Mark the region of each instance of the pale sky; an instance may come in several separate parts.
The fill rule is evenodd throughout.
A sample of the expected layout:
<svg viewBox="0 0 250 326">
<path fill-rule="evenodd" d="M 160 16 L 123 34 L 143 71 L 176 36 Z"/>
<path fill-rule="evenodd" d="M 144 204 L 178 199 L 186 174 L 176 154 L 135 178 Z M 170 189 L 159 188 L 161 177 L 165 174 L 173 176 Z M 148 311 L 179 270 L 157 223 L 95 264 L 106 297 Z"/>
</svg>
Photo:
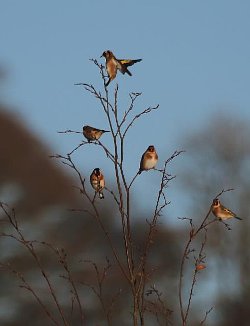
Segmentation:
<svg viewBox="0 0 250 326">
<path fill-rule="evenodd" d="M 206 122 L 214 112 L 224 109 L 234 112 L 246 119 L 250 119 L 250 99 L 249 95 L 250 75 L 250 44 L 249 40 L 250 24 L 249 16 L 250 2 L 225 0 L 217 1 L 125 1 L 85 1 L 45 0 L 41 1 L 25 0 L 1 1 L 0 16 L 0 36 L 1 40 L 0 63 L 9 73 L 2 90 L 3 100 L 11 106 L 13 111 L 47 144 L 51 147 L 51 151 L 64 154 L 72 149 L 82 140 L 81 136 L 56 134 L 58 130 L 72 129 L 80 131 L 84 123 L 105 129 L 109 126 L 95 99 L 73 83 L 80 82 L 93 83 L 98 89 L 102 86 L 98 71 L 88 59 L 95 58 L 104 63 L 100 56 L 104 50 L 110 49 L 120 58 L 140 58 L 144 60 L 131 67 L 132 76 L 118 74 L 117 79 L 108 86 L 111 93 L 118 81 L 120 90 L 120 110 L 127 109 L 129 92 L 143 92 L 136 107 L 136 113 L 149 106 L 160 105 L 160 109 L 139 121 L 128 135 L 126 149 L 126 171 L 129 178 L 135 174 L 142 154 L 149 145 L 154 144 L 159 154 L 159 168 L 175 149 L 183 149 L 180 140 L 185 133 Z M 111 165 L 101 151 L 93 146 L 77 153 L 76 158 L 84 173 L 88 174 L 94 167 L 101 167 L 109 177 L 112 171 Z M 153 173 L 148 173 L 135 183 L 135 190 L 140 190 L 139 208 L 151 204 L 148 199 L 158 180 Z M 112 144 L 109 135 L 104 135 L 103 140 L 108 147 Z"/>
</svg>

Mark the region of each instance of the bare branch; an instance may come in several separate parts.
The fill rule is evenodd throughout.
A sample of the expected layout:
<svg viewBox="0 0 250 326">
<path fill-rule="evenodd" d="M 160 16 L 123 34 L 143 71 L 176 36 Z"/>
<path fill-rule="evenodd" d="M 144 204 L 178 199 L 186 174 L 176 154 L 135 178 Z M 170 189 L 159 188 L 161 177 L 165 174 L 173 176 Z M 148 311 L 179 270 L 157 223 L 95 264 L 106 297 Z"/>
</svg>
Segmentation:
<svg viewBox="0 0 250 326">
<path fill-rule="evenodd" d="M 72 133 L 77 134 L 82 134 L 82 131 L 75 131 L 68 129 L 70 130 L 61 131 L 57 131 L 57 133 L 62 134 Z"/>
<path fill-rule="evenodd" d="M 126 134 L 129 129 L 134 123 L 137 119 L 138 119 L 143 115 L 147 114 L 154 110 L 157 110 L 159 107 L 159 105 L 155 106 L 157 107 L 150 107 L 141 112 L 135 116 L 134 117 L 130 123 L 128 125 L 125 130 L 123 134 L 123 138 L 124 138 Z"/>
<path fill-rule="evenodd" d="M 208 316 L 210 312 L 213 312 L 211 311 L 215 308 L 213 307 L 212 307 L 207 311 L 206 311 L 204 319 L 200 322 L 200 325 L 203 325 L 205 323 Z"/>
<path fill-rule="evenodd" d="M 181 261 L 179 280 L 179 302 L 182 322 L 184 326 L 185 326 L 189 315 L 194 286 L 196 282 L 196 276 L 199 270 L 195 267 L 203 260 L 205 256 L 203 253 L 205 247 L 207 236 L 207 228 L 212 224 L 219 221 L 218 219 L 214 219 L 208 222 L 208 219 L 212 210 L 212 205 L 211 205 L 206 215 L 199 226 L 195 229 L 192 219 L 184 217 L 182 220 L 188 220 L 190 224 L 190 229 L 189 238 L 186 244 Z M 182 290 L 183 286 L 183 282 L 184 268 L 185 262 L 189 255 L 193 250 L 189 249 L 193 241 L 201 231 L 205 231 L 205 237 L 200 248 L 199 256 L 196 260 L 191 286 L 189 294 L 188 302 L 186 310 L 184 307 Z M 214 197 L 217 198 L 227 191 L 232 191 L 233 189 L 224 189 Z M 223 221 L 221 221 L 225 226 L 229 230 L 231 230 L 228 224 Z M 207 313 L 205 317 L 206 320 Z"/>
</svg>

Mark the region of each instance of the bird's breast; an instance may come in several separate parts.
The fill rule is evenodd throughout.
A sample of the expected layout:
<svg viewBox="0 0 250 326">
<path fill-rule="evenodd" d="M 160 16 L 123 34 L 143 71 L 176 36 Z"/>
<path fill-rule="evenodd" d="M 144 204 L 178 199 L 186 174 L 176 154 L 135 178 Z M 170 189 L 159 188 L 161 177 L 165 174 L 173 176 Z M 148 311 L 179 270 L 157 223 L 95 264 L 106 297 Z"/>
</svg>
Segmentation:
<svg viewBox="0 0 250 326">
<path fill-rule="evenodd" d="M 144 168 L 146 169 L 150 169 L 154 167 L 155 167 L 155 166 L 157 162 L 157 160 L 154 154 L 149 154 L 145 157 L 144 164 Z"/>
<path fill-rule="evenodd" d="M 112 59 L 109 61 L 108 62 L 106 66 L 107 71 L 110 78 L 113 79 L 116 77 L 117 69 L 117 62 L 113 59 Z"/>
</svg>

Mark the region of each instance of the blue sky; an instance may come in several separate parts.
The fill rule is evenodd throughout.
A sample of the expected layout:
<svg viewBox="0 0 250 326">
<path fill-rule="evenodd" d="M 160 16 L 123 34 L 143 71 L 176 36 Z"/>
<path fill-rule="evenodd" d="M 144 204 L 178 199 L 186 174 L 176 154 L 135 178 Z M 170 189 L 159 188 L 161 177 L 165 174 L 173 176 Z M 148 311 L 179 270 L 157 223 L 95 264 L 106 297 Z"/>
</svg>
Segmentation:
<svg viewBox="0 0 250 326">
<path fill-rule="evenodd" d="M 120 89 L 120 104 L 121 110 L 125 109 L 128 102 L 128 93 L 134 91 L 143 93 L 136 107 L 136 113 L 149 106 L 160 104 L 160 110 L 139 121 L 127 137 L 127 174 L 130 178 L 137 171 L 141 155 L 150 144 L 154 144 L 160 157 L 159 166 L 176 149 L 182 149 L 181 139 L 185 134 L 210 118 L 215 111 L 227 109 L 231 112 L 236 112 L 245 119 L 250 119 L 250 99 L 249 95 L 250 75 L 250 44 L 249 40 L 250 22 L 249 18 L 250 2 L 245 0 L 239 2 L 230 0 L 212 1 L 116 1 L 56 1 L 11 0 L 1 1 L 0 22 L 0 37 L 1 41 L 0 64 L 8 71 L 8 77 L 1 91 L 4 101 L 9 104 L 14 112 L 49 146 L 53 152 L 66 153 L 81 141 L 81 136 L 59 135 L 55 131 L 69 129 L 81 130 L 83 124 L 88 124 L 101 128 L 107 128 L 107 122 L 104 118 L 97 101 L 79 87 L 73 85 L 77 82 L 90 82 L 100 89 L 101 83 L 98 72 L 88 59 L 99 58 L 103 50 L 110 49 L 119 57 L 130 58 L 143 58 L 142 62 L 131 67 L 132 77 L 120 75 L 109 86 L 111 93 L 118 81 Z M 108 176 L 112 170 L 104 155 L 95 146 L 77 153 L 76 157 L 85 174 L 89 174 L 93 168 L 100 166 Z M 151 187 L 145 187 L 149 184 L 156 190 L 156 176 L 147 172 L 135 186 L 135 190 L 140 190 L 139 207 L 150 205 Z M 109 136 L 105 134 L 104 138 L 108 146 L 112 146 Z"/>
</svg>

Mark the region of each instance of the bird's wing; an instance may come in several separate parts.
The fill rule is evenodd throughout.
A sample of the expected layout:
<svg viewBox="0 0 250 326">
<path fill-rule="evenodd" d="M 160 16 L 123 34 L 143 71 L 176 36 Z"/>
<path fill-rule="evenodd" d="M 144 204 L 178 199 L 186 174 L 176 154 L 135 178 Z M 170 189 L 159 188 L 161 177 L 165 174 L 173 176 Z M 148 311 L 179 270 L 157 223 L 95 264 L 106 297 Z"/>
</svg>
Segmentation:
<svg viewBox="0 0 250 326">
<path fill-rule="evenodd" d="M 231 210 L 227 208 L 222 205 L 221 204 L 221 208 L 226 212 L 234 216 L 236 216 L 236 214 L 231 211 Z"/>
<path fill-rule="evenodd" d="M 139 62 L 143 59 L 133 59 L 135 60 L 129 59 L 121 59 L 117 60 L 123 65 L 128 66 L 130 66 L 137 62 Z"/>
</svg>

